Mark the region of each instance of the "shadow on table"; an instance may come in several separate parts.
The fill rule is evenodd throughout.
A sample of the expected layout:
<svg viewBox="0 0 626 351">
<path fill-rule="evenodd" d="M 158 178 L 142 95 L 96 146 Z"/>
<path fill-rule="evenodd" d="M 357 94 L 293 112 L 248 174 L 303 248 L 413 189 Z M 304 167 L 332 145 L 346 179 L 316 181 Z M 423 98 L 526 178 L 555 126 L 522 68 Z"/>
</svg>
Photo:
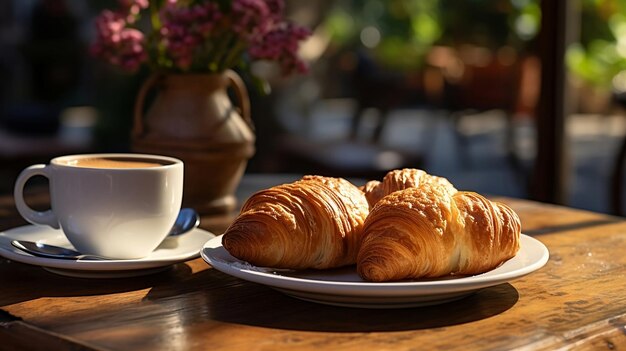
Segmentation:
<svg viewBox="0 0 626 351">
<path fill-rule="evenodd" d="M 63 276 L 52 273 L 40 268 L 20 263 L 7 261 L 7 263 L 2 265 L 0 272 L 3 293 L 0 294 L 0 307 L 10 305 L 43 297 L 61 297 L 103 295 L 126 292 L 144 289 L 165 284 L 172 284 L 191 275 L 191 268 L 185 263 L 174 264 L 170 269 L 153 274 L 143 276 L 124 278 L 108 278 L 104 279 L 92 278 L 76 278 Z M 0 261 L 5 259 L 0 257 Z"/>
<path fill-rule="evenodd" d="M 467 323 L 492 317 L 504 312 L 514 306 L 520 297 L 517 291 L 512 285 L 507 283 L 481 290 L 474 294 L 457 301 L 433 306 L 399 309 L 367 309 L 331 306 L 304 301 L 290 297 L 263 285 L 249 283 L 222 273 L 213 269 L 209 269 L 194 274 L 186 278 L 184 284 L 177 284 L 177 288 L 154 287 L 144 298 L 151 302 L 168 305 L 178 296 L 187 295 L 187 302 L 196 306 L 175 306 L 193 312 L 186 314 L 183 324 L 201 324 L 209 320 L 253 326 L 288 330 L 334 332 L 365 332 L 414 330 L 449 326 Z"/>
</svg>

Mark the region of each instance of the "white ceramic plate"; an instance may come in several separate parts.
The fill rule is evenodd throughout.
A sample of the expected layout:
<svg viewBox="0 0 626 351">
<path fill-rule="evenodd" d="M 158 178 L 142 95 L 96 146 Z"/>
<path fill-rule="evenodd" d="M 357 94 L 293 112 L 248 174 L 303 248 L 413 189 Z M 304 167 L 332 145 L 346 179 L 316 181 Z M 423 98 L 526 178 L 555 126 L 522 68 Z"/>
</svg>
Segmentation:
<svg viewBox="0 0 626 351">
<path fill-rule="evenodd" d="M 327 304 L 354 307 L 377 308 L 397 308 L 433 305 L 458 299 L 473 293 L 479 289 L 504 283 L 523 276 L 539 269 L 548 261 L 549 253 L 546 247 L 538 240 L 522 234 L 520 250 L 517 255 L 494 270 L 478 275 L 465 277 L 412 281 L 377 283 L 363 281 L 358 275 L 354 267 L 328 270 L 297 271 L 255 267 L 230 255 L 221 244 L 221 235 L 206 242 L 201 253 L 204 260 L 216 269 L 230 275 L 253 282 L 269 286 L 291 296 L 310 301 Z"/>
<path fill-rule="evenodd" d="M 77 277 L 98 278 L 125 277 L 149 274 L 166 269 L 173 264 L 198 257 L 201 249 L 206 241 L 216 236 L 208 231 L 197 228 L 181 236 L 168 238 L 154 251 L 148 256 L 140 259 L 122 260 L 71 260 L 47 258 L 35 256 L 17 249 L 11 245 L 11 240 L 25 240 L 39 242 L 74 249 L 61 230 L 57 230 L 47 226 L 27 225 L 0 232 L 0 255 L 14 261 L 28 264 L 41 266 L 47 270 L 58 274 Z"/>
</svg>

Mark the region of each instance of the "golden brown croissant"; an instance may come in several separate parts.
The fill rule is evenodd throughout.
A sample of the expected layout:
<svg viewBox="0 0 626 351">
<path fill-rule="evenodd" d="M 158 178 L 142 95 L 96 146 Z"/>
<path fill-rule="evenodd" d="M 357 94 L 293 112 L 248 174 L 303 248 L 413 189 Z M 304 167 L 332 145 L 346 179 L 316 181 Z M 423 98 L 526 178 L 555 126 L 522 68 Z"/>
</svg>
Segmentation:
<svg viewBox="0 0 626 351">
<path fill-rule="evenodd" d="M 257 266 L 296 269 L 314 268 L 319 269 L 355 264 L 364 221 L 368 213 L 368 203 L 363 193 L 355 186 L 344 179 L 315 176 L 307 176 L 293 183 L 281 185 L 261 191 L 251 196 L 243 206 L 240 214 L 224 234 L 222 242 L 227 251 L 235 257 Z"/>
<path fill-rule="evenodd" d="M 408 188 L 415 187 L 419 187 L 425 184 L 439 185 L 444 187 L 445 190 L 451 194 L 458 192 L 447 179 L 429 174 L 422 170 L 416 169 L 401 169 L 399 170 L 393 170 L 387 173 L 381 182 L 375 180 L 367 182 L 361 189 L 365 194 L 371 208 L 381 199 L 385 196 L 394 192 Z"/>
<path fill-rule="evenodd" d="M 381 199 L 370 212 L 365 224 L 362 241 L 357 260 L 357 271 L 363 279 L 371 281 L 388 281 L 429 277 L 437 277 L 453 274 L 468 275 L 481 273 L 493 269 L 516 254 L 518 250 L 521 226 L 518 216 L 508 206 L 491 201 L 478 194 L 470 192 L 457 192 L 451 196 L 446 186 L 428 184 L 417 188 L 410 188 L 393 193 Z"/>
</svg>

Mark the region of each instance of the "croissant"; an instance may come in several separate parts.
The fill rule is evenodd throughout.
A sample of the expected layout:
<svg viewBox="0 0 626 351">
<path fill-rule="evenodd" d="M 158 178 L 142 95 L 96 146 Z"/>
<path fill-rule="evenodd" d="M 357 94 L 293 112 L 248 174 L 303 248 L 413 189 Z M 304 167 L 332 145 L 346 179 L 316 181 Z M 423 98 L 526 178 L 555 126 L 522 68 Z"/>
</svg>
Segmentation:
<svg viewBox="0 0 626 351">
<path fill-rule="evenodd" d="M 504 204 L 493 202 L 478 194 L 471 192 L 457 192 L 451 195 L 446 187 L 440 184 L 426 184 L 419 188 L 409 188 L 391 194 L 381 199 L 371 211 L 364 225 L 362 242 L 357 259 L 357 271 L 363 279 L 376 282 L 446 276 L 451 274 L 471 275 L 485 272 L 494 268 L 515 255 L 519 249 L 519 245 L 521 226 L 519 218 L 514 211 Z"/>
<path fill-rule="evenodd" d="M 413 187 L 419 187 L 425 184 L 439 185 L 452 195 L 457 192 L 454 186 L 445 178 L 436 176 L 429 174 L 422 170 L 416 169 L 407 169 L 393 170 L 386 174 L 382 181 L 373 180 L 366 183 L 361 189 L 364 193 L 371 208 L 381 199 L 385 196 L 397 191 Z"/>
<path fill-rule="evenodd" d="M 250 197 L 244 204 L 240 214 L 225 232 L 222 241 L 224 247 L 233 256 L 257 266 L 296 269 L 314 268 L 319 269 L 338 267 L 355 263 L 364 222 L 369 210 L 367 201 L 363 193 L 355 186 L 344 179 L 315 176 L 307 176 L 293 183 L 276 186 L 259 192 Z"/>
</svg>

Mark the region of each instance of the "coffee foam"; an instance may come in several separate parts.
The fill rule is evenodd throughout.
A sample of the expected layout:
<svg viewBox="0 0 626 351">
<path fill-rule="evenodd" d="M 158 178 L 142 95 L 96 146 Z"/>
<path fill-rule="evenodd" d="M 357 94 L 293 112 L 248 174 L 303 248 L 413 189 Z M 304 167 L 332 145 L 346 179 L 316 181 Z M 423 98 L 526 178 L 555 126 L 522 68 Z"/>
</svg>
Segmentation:
<svg viewBox="0 0 626 351">
<path fill-rule="evenodd" d="M 144 168 L 150 168 L 163 166 L 164 164 L 151 159 L 131 158 L 82 158 L 80 159 L 75 159 L 64 162 L 65 165 L 77 167 L 88 168 L 115 169 Z"/>
</svg>

